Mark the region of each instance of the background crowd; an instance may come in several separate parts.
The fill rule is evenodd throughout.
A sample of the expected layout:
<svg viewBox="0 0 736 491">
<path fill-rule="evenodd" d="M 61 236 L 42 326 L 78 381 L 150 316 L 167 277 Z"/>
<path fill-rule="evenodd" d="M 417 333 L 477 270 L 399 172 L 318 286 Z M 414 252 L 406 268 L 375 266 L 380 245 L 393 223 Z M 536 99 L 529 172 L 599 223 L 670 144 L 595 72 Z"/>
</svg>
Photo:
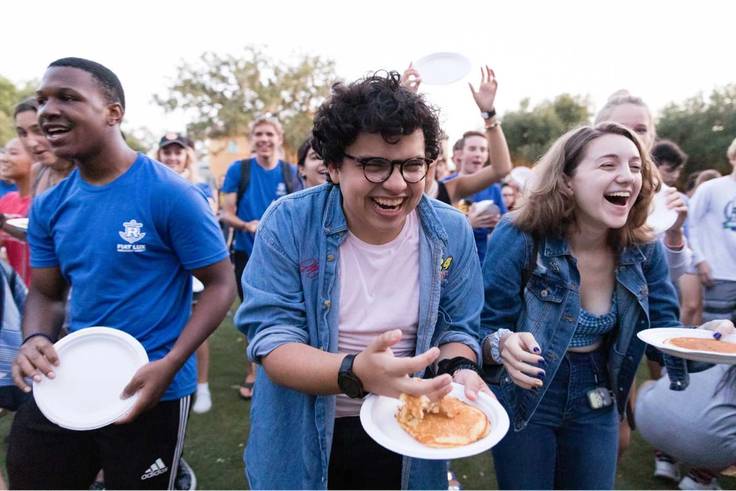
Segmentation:
<svg viewBox="0 0 736 491">
<path fill-rule="evenodd" d="M 677 297 L 660 312 L 647 312 L 653 323 L 699 325 L 707 321 L 734 318 L 736 307 L 736 139 L 720 152 L 730 174 L 723 176 L 715 168 L 688 173 L 688 157 L 674 141 L 657 138 L 655 119 L 642 99 L 620 90 L 597 113 L 594 123 L 613 122 L 621 126 L 599 130 L 604 136 L 619 135 L 633 143 L 637 169 L 645 169 L 642 187 L 646 205 L 661 184 L 667 187 L 667 206 L 679 214 L 676 223 L 658 236 L 659 272 L 677 287 Z M 559 190 L 551 188 L 542 191 L 524 166 L 514 166 L 503 128 L 504 118 L 494 112 L 498 83 L 492 69 L 484 67 L 478 84 L 469 91 L 481 114 L 455 143 L 440 135 L 437 155 L 421 178 L 424 193 L 461 210 L 473 232 L 473 238 L 486 285 L 486 313 L 493 318 L 487 357 L 505 368 L 518 387 L 543 386 L 544 369 L 551 370 L 553 358 L 541 363 L 534 338 L 508 337 L 499 331 L 516 329 L 508 319 L 519 317 L 521 310 L 502 312 L 488 304 L 496 294 L 518 295 L 518 280 L 507 289 L 493 288 L 524 269 L 538 252 L 540 238 L 546 239 L 552 229 L 564 230 L 565 222 L 527 218 L 535 246 L 520 251 L 515 270 L 504 269 L 504 256 L 520 241 L 503 217 L 510 211 L 527 209 Z M 688 389 L 673 392 L 661 366 L 673 375 L 678 368 L 652 353 L 649 362 L 650 383 L 629 399 L 619 394 L 618 410 L 628 416 L 621 425 L 612 409 L 603 430 L 596 434 L 595 449 L 605 448 L 600 463 L 591 466 L 612 480 L 617 456 L 626 450 L 632 423 L 657 450 L 652 453 L 653 473 L 686 489 L 714 489 L 720 472 L 736 463 L 735 373 L 721 366 L 692 375 Z M 284 143 L 286 134 L 277 116 L 265 115 L 251 119 L 248 134 L 251 153 L 231 163 L 223 176 L 201 176 L 196 150 L 201 147 L 181 132 L 166 133 L 148 153 L 197 188 L 206 197 L 232 261 L 240 301 L 244 299 L 242 276 L 253 253 L 261 219 L 275 200 L 304 189 L 332 186 L 328 166 L 318 152 L 310 131 L 298 137 L 304 141 L 292 159 Z M 25 233 L 6 220 L 28 216 L 36 197 L 55 187 L 75 169 L 75 160 L 56 155 L 48 140 L 54 130 L 42 129 L 38 119 L 40 101 L 35 97 L 18 101 L 13 114 L 16 136 L 8 141 L 0 154 L 0 176 L 3 180 L 0 207 L 4 259 L 0 273 L 6 293 L 3 298 L 2 366 L 9 374 L 10 360 L 21 344 L 20 324 L 26 286 L 32 285 L 30 252 Z M 579 482 L 613 484 L 597 475 L 579 476 L 570 470 L 581 456 L 569 453 L 546 465 L 551 477 L 541 481 L 517 481 L 521 469 L 543 464 L 531 451 L 526 454 L 531 463 L 515 460 L 511 454 L 533 443 L 510 441 L 494 450 L 495 460 L 507 462 L 498 482 L 504 487 L 575 487 Z M 613 328 L 605 318 L 628 306 L 616 303 L 615 285 L 593 284 L 586 291 L 603 291 L 607 295 L 581 307 L 589 310 L 590 336 L 579 340 L 581 347 L 600 346 L 600 339 Z M 206 340 L 197 350 L 197 380 L 192 412 L 205 413 L 218 406 L 209 389 L 210 354 Z M 560 170 L 550 156 L 580 135 L 568 132 L 538 165 L 536 178 L 551 184 Z M 28 397 L 5 375 L 0 400 L 2 407 L 15 412 Z M 606 359 L 583 349 L 584 356 L 571 355 L 568 370 L 578 370 L 605 378 L 595 367 Z M 238 381 L 241 398 L 251 399 L 257 387 L 255 353 Z M 401 89 L 415 94 L 421 91 L 421 74 L 410 66 L 401 77 Z M 185 462 L 179 465 L 179 490 L 192 486 L 194 472 Z M 368 181 L 381 183 L 380 167 L 371 181 L 370 165 L 357 158 Z M 593 249 L 588 264 L 607 264 L 608 256 L 598 256 L 600 249 Z M 552 445 L 579 444 L 574 433 L 558 438 Z M 585 269 L 582 244 L 592 238 L 582 234 L 578 251 L 579 269 Z M 535 421 L 530 413 L 519 418 L 517 430 Z M 535 442 L 548 438 L 526 429 L 521 432 Z M 588 143 L 602 137 L 597 133 L 581 144 L 579 152 L 588 151 Z M 587 182 L 582 176 L 579 190 L 594 184 L 594 175 Z M 569 482 L 554 476 L 562 467 Z M 539 294 L 552 290 L 553 286 L 541 284 Z M 318 270 L 318 264 L 301 264 L 302 268 Z M 687 465 L 687 476 L 681 476 L 679 464 Z M 692 425 L 692 420 L 709 421 L 708 425 Z M 408 184 L 407 171 L 402 163 L 401 174 Z M 630 192 L 626 183 L 619 192 Z M 617 381 L 605 380 L 613 388 Z M 629 386 L 636 366 L 629 375 Z"/>
</svg>

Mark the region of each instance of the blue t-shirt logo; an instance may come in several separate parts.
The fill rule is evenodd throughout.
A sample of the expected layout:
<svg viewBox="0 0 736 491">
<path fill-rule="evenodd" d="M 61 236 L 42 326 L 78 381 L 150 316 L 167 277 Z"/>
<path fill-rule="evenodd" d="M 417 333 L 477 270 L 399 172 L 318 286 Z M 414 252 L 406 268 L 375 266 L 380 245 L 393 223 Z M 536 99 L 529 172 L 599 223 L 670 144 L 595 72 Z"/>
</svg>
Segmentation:
<svg viewBox="0 0 736 491">
<path fill-rule="evenodd" d="M 145 237 L 146 233 L 141 231 L 143 224 L 133 219 L 123 223 L 124 231 L 120 231 L 118 232 L 121 238 L 129 244 L 118 244 L 117 247 L 118 252 L 141 252 L 145 251 L 145 245 L 132 245 Z"/>
</svg>

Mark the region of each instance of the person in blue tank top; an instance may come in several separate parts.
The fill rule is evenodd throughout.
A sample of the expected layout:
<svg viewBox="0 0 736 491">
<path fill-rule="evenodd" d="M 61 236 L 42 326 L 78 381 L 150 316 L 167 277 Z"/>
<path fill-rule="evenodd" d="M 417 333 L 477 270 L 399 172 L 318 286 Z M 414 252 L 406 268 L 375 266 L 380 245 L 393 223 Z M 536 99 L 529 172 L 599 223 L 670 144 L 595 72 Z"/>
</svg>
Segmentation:
<svg viewBox="0 0 736 491">
<path fill-rule="evenodd" d="M 28 377 L 38 384 L 51 377 L 61 361 L 53 346 L 62 324 L 69 285 L 74 285 L 70 301 L 70 332 L 98 325 L 123 330 L 137 339 L 146 349 L 150 362 L 139 369 L 125 388 L 122 397 L 139 397 L 131 411 L 113 424 L 90 432 L 63 429 L 46 419 L 32 400 L 19 409 L 11 430 L 7 462 L 10 487 L 22 489 L 86 489 L 102 467 L 108 488 L 149 489 L 171 489 L 182 449 L 190 398 L 196 387 L 195 349 L 211 334 L 225 316 L 236 292 L 224 241 L 203 193 L 157 162 L 128 148 L 119 129 L 125 109 L 124 91 L 116 74 L 98 63 L 78 58 L 63 58 L 50 64 L 37 92 L 39 122 L 57 157 L 74 160 L 79 166 L 66 180 L 34 199 L 28 232 L 33 280 L 28 296 L 22 328 L 24 340 L 13 366 L 14 383 L 29 393 Z M 199 303 L 191 313 L 192 274 L 205 285 Z"/>
</svg>

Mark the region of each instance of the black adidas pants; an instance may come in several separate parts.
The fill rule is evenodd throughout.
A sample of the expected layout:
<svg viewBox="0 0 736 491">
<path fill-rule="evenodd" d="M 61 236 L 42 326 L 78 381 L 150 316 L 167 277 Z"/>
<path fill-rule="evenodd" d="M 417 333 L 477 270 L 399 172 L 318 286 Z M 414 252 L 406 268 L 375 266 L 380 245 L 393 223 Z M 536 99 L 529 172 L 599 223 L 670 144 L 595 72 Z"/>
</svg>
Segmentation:
<svg viewBox="0 0 736 491">
<path fill-rule="evenodd" d="M 103 468 L 106 489 L 173 489 L 178 465 L 183 448 L 191 395 L 177 400 L 161 402 L 151 410 L 142 414 L 132 423 L 124 425 L 111 425 L 92 431 L 75 431 L 62 428 L 45 418 L 32 399 L 20 407 L 16 414 L 9 437 L 7 463 L 10 489 L 88 489 L 99 470 Z"/>
</svg>

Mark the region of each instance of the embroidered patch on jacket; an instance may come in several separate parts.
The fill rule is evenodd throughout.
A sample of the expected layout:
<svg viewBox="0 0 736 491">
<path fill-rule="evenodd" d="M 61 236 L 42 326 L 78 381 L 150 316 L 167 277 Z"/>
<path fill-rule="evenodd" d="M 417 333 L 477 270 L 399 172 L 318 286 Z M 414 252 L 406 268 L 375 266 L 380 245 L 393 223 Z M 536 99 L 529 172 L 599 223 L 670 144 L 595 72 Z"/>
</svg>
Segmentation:
<svg viewBox="0 0 736 491">
<path fill-rule="evenodd" d="M 304 273 L 309 279 L 313 279 L 317 277 L 319 272 L 319 264 L 317 259 L 314 258 L 305 260 L 300 263 L 300 272 Z"/>
<path fill-rule="evenodd" d="M 445 258 L 441 261 L 440 268 L 440 273 L 441 281 L 443 281 L 444 282 L 447 278 L 449 272 L 449 268 L 451 267 L 453 260 L 453 256 L 449 256 Z"/>
</svg>

